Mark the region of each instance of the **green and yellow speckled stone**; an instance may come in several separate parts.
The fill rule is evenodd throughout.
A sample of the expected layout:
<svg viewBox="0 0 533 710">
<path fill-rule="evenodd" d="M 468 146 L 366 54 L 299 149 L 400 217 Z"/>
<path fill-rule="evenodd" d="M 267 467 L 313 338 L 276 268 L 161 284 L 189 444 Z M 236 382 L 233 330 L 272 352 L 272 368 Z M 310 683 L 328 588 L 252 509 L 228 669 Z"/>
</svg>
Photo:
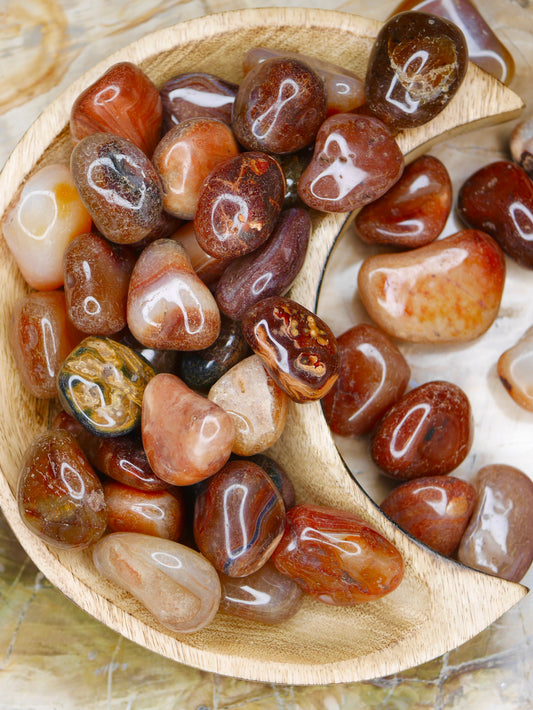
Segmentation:
<svg viewBox="0 0 533 710">
<path fill-rule="evenodd" d="M 141 410 L 144 388 L 155 372 L 147 361 L 130 348 L 109 338 L 90 336 L 83 340 L 70 354 L 64 362 L 59 372 L 57 382 L 58 393 L 62 406 L 93 434 L 104 436 L 118 436 L 128 433 L 140 424 Z"/>
</svg>

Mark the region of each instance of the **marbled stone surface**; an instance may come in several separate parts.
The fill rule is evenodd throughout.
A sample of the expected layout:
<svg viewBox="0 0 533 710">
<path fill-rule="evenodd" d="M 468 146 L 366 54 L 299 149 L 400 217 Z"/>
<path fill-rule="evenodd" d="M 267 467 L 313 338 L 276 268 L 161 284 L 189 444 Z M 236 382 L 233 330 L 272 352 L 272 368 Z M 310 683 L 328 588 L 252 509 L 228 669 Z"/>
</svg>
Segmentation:
<svg viewBox="0 0 533 710">
<path fill-rule="evenodd" d="M 367 682 L 305 687 L 261 684 L 206 673 L 162 658 L 123 638 L 91 618 L 51 586 L 29 560 L 2 517 L 0 527 L 0 710 L 150 710 L 317 710 L 531 710 L 533 706 L 533 599 L 531 595 L 473 640 L 435 660 L 404 673 Z M 211 12 L 241 7 L 280 6 L 277 0 L 164 0 L 131 2 L 98 0 L 27 0 L 23 3 L 9 0 L 0 9 L 4 22 L 0 36 L 4 72 L 0 76 L 0 164 L 4 161 L 39 112 L 84 71 L 116 49 L 153 30 Z M 482 13 L 515 57 L 518 72 L 511 86 L 531 101 L 533 94 L 530 78 L 533 67 L 533 4 L 527 0 L 483 0 Z M 508 157 L 504 145 L 511 126 L 507 124 L 451 140 L 433 153 L 446 162 L 455 182 L 466 179 L 473 170 L 491 160 Z M 493 378 L 487 390 L 485 378 L 482 397 L 495 401 L 517 430 L 509 433 L 510 463 L 519 466 L 522 454 L 515 443 L 532 417 L 495 391 L 502 386 Z M 343 306 L 330 321 L 338 334 L 350 326 L 354 311 L 353 289 L 342 292 L 338 275 L 349 280 L 355 268 L 340 249 L 332 264 Z M 519 293 L 527 283 L 515 268 L 519 288 L 509 291 L 497 336 L 503 350 L 518 339 L 512 327 L 512 316 L 532 312 Z M 383 20 L 398 6 L 397 0 L 330 0 L 327 7 Z M 291 0 L 291 6 L 325 8 L 326 0 Z M 463 348 L 450 350 L 451 367 L 465 359 Z M 424 360 L 414 373 L 419 382 L 427 365 Z M 375 495 L 366 473 L 358 479 Z M 326 298 L 322 298 L 320 315 L 328 315 Z M 480 444 L 495 434 L 489 427 Z M 524 581 L 531 586 L 533 579 L 531 571 Z M 356 248 L 350 247 L 345 240 L 349 257 Z"/>
</svg>

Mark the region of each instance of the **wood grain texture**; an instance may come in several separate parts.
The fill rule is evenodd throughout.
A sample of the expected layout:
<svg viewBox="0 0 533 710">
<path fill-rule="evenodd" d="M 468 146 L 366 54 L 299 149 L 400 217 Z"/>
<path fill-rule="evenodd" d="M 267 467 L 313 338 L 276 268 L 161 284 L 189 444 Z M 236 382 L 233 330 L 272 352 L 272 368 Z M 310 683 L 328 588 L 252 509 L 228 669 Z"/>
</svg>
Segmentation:
<svg viewBox="0 0 533 710">
<path fill-rule="evenodd" d="M 319 403 L 291 407 L 286 433 L 271 452 L 290 472 L 300 501 L 337 506 L 363 515 L 399 547 L 407 563 L 406 579 L 395 592 L 379 601 L 349 608 L 333 608 L 308 599 L 297 616 L 276 629 L 220 615 L 208 629 L 190 636 L 169 633 L 153 621 L 152 617 L 129 595 L 101 579 L 94 570 L 89 553 L 50 550 L 21 524 L 14 495 L 19 458 L 33 436 L 47 425 L 48 405 L 32 399 L 22 388 L 10 354 L 6 330 L 14 301 L 27 289 L 3 241 L 0 246 L 0 271 L 2 279 L 0 337 L 1 402 L 0 415 L 0 502 L 7 519 L 29 555 L 52 582 L 83 609 L 132 640 L 163 655 L 199 668 L 239 677 L 279 683 L 310 684 L 359 680 L 386 675 L 428 660 L 471 638 L 524 596 L 525 588 L 462 567 L 441 557 L 408 538 L 386 519 L 348 474 L 324 421 Z M 36 167 L 56 161 L 67 162 L 71 146 L 67 128 L 70 107 L 77 94 L 117 60 L 129 60 L 140 64 L 159 85 L 174 74 L 195 69 L 213 72 L 236 82 L 241 78 L 241 60 L 248 47 L 259 44 L 310 52 L 363 74 L 378 23 L 342 13 L 289 8 L 237 11 L 193 20 L 146 37 L 99 64 L 70 87 L 39 118 L 17 146 L 0 177 L 0 215 L 6 209 L 18 187 Z M 471 65 L 465 83 L 449 107 L 430 124 L 398 136 L 402 150 L 409 158 L 422 153 L 433 142 L 469 127 L 514 117 L 523 108 L 519 97 Z M 313 238 L 305 265 L 290 294 L 309 308 L 315 307 L 324 267 L 339 232 L 351 217 L 347 215 L 314 216 Z"/>
</svg>

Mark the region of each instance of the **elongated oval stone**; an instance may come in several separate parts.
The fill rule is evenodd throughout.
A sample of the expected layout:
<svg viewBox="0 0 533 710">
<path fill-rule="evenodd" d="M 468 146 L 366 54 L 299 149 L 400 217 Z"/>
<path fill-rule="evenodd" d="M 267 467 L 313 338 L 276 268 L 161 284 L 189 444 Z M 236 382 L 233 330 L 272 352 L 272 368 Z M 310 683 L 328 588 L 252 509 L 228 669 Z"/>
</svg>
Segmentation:
<svg viewBox="0 0 533 710">
<path fill-rule="evenodd" d="M 393 591 L 403 579 L 404 567 L 402 557 L 395 547 L 361 518 L 349 512 L 312 505 L 295 505 L 287 514 L 284 535 L 273 556 L 272 560 L 279 571 L 290 577 L 309 594 L 320 601 L 334 605 L 350 605 L 379 598 Z"/>
<path fill-rule="evenodd" d="M 155 618 L 165 628 L 181 633 L 190 633 L 201 630 L 212 621 L 218 609 L 220 601 L 220 582 L 214 567 L 199 553 L 179 543 L 139 533 L 117 532 L 104 537 L 93 549 L 93 561 L 100 574 L 135 597 Z"/>
<path fill-rule="evenodd" d="M 389 409 L 376 427 L 371 446 L 371 454 L 375 462 L 387 476 L 401 480 L 446 474 L 454 470 L 467 456 L 473 441 L 473 420 L 470 403 L 464 391 L 453 383 L 442 381 L 432 381 L 419 386 L 406 394 Z"/>
<path fill-rule="evenodd" d="M 196 499 L 194 515 L 194 539 L 199 549 L 218 571 L 232 577 L 244 577 L 255 572 L 263 566 L 272 554 L 281 538 L 283 531 L 285 512 L 281 495 L 272 481 L 260 467 L 249 461 L 232 461 L 211 478 Z"/>
<path fill-rule="evenodd" d="M 83 549 L 96 542 L 105 532 L 107 521 L 107 511 L 102 486 L 76 441 L 69 432 L 57 429 L 45 432 L 33 441 L 25 452 L 21 465 L 17 485 L 17 500 L 21 518 L 31 531 L 52 546 L 67 549 Z"/>
<path fill-rule="evenodd" d="M 499 357 L 497 365 L 497 371 L 502 383 L 515 402 L 525 410 L 533 412 L 533 327 L 530 327 L 519 340 Z"/>
<path fill-rule="evenodd" d="M 149 245 L 142 253 L 135 265 L 130 279 L 127 308 L 128 327 L 135 338 L 145 346 L 157 349 L 198 350 L 208 347 L 216 340 L 220 330 L 220 312 L 210 291 L 195 273 L 184 249 L 179 243 L 171 239 L 161 239 Z"/>
<path fill-rule="evenodd" d="M 489 235 L 476 230 L 462 230 L 456 234 L 415 250 L 402 253 L 371 256 L 363 262 L 358 277 L 359 294 L 369 314 L 377 325 L 390 336 L 413 342 L 459 342 L 472 340 L 486 331 L 494 322 L 500 306 L 505 278 L 505 261 L 501 249 Z"/>
<path fill-rule="evenodd" d="M 190 485 L 211 476 L 223 467 L 231 453 L 235 435 L 232 419 L 221 407 L 189 389 L 177 376 L 166 373 L 154 376 L 145 389 L 142 408 L 142 433 L 144 449 L 151 467 L 157 476 L 174 485 Z"/>
<path fill-rule="evenodd" d="M 465 564 L 488 573 L 516 582 L 520 581 L 533 561 L 533 521 L 531 514 L 533 503 L 533 483 L 525 473 L 513 467 L 502 464 L 494 464 L 482 468 L 478 473 L 474 482 L 477 490 L 477 503 L 458 550 L 458 559 Z"/>
</svg>

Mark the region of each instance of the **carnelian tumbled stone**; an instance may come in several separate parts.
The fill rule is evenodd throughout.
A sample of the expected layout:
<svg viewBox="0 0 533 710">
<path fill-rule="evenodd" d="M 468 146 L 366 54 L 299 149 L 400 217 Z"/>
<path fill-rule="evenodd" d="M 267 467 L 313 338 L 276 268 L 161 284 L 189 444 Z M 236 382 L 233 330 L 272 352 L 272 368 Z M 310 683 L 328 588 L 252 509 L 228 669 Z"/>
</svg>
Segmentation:
<svg viewBox="0 0 533 710">
<path fill-rule="evenodd" d="M 442 381 L 432 381 L 413 389 L 397 401 L 387 412 L 377 426 L 372 442 L 371 453 L 375 462 L 387 476 L 401 480 L 408 480 L 425 476 L 442 475 L 451 472 L 465 459 L 471 447 L 473 438 L 473 420 L 470 403 L 464 391 L 453 383 Z"/>
<path fill-rule="evenodd" d="M 403 558 L 393 545 L 357 515 L 345 511 L 309 505 L 296 505 L 287 513 L 284 535 L 272 558 L 277 569 L 297 582 L 307 593 L 323 602 L 334 605 L 349 605 L 377 599 L 393 591 L 402 581 L 404 570 Z"/>
<path fill-rule="evenodd" d="M 450 476 L 433 476 L 416 479 L 402 484 L 393 490 L 383 501 L 380 506 L 384 513 L 408 533 L 438 552 L 446 556 L 451 556 L 458 546 L 473 511 L 476 500 L 476 489 L 466 481 Z"/>
<path fill-rule="evenodd" d="M 162 103 L 157 87 L 139 67 L 129 62 L 121 62 L 112 66 L 95 82 L 81 93 L 75 101 L 71 109 L 70 124 L 71 135 L 75 143 L 94 132 L 103 132 L 118 135 L 131 141 L 150 157 L 159 139 L 162 121 Z"/>
</svg>

